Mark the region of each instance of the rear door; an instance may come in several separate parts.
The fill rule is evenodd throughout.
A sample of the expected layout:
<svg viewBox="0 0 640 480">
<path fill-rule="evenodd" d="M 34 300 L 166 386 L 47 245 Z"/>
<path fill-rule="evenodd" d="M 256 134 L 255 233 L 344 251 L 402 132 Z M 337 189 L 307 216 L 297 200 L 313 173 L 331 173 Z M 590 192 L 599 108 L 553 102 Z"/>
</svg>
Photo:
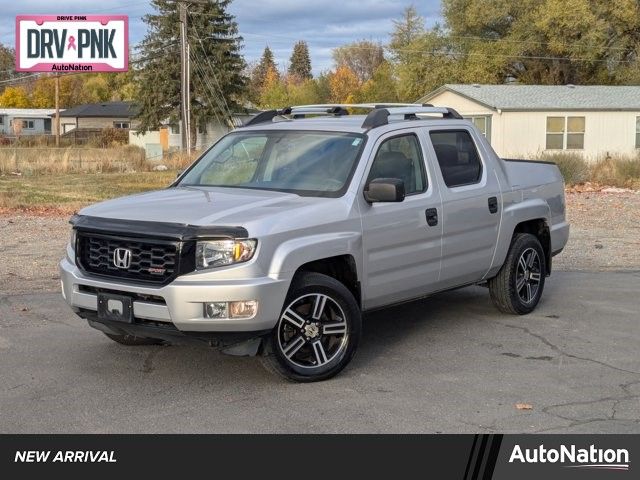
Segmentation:
<svg viewBox="0 0 640 480">
<path fill-rule="evenodd" d="M 436 219 L 441 207 L 438 185 L 434 181 L 433 169 L 427 167 L 424 160 L 426 153 L 417 130 L 403 130 L 401 134 L 393 132 L 383 135 L 376 143 L 363 181 L 359 190 L 359 197 L 363 234 L 363 302 L 365 308 L 372 308 L 421 296 L 437 288 L 440 271 L 442 224 Z M 405 184 L 406 196 L 404 201 L 396 203 L 368 203 L 364 200 L 363 191 L 367 183 L 374 178 L 401 178 Z M 429 222 L 426 217 L 431 214 Z"/>
<path fill-rule="evenodd" d="M 442 206 L 443 234 L 442 262 L 440 280 L 440 288 L 448 288 L 475 282 L 481 280 L 490 268 L 495 249 L 501 215 L 501 202 L 500 187 L 492 165 L 478 147 L 477 132 L 470 127 L 435 128 L 425 131 L 428 138 L 429 162 L 436 166 L 438 182 L 441 188 Z"/>
</svg>

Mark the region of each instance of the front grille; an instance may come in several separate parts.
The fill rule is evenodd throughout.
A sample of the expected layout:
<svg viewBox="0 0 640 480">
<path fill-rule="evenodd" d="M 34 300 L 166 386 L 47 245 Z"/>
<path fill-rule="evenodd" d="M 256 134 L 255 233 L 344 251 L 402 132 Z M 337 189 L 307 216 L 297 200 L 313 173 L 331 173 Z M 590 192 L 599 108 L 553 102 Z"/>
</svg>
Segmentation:
<svg viewBox="0 0 640 480">
<path fill-rule="evenodd" d="M 86 272 L 97 275 L 121 278 L 135 281 L 161 284 L 169 282 L 180 273 L 180 258 L 182 247 L 181 242 L 139 238 L 82 232 L 78 232 L 78 237 L 76 250 L 78 266 Z M 114 261 L 114 253 L 115 249 L 125 249 L 130 251 L 130 265 L 126 268 L 119 268 Z"/>
</svg>

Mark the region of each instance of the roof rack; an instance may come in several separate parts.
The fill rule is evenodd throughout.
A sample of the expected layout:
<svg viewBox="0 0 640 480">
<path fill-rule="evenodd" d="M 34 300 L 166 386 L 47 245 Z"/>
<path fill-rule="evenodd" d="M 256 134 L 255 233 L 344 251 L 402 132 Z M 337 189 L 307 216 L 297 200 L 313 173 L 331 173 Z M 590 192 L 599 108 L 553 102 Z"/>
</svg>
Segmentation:
<svg viewBox="0 0 640 480">
<path fill-rule="evenodd" d="M 435 107 L 430 104 L 392 103 L 361 103 L 357 104 L 319 104 L 292 106 L 277 110 L 268 110 L 260 113 L 246 122 L 243 126 L 249 126 L 272 122 L 275 117 L 282 117 L 287 120 L 303 118 L 309 115 L 316 116 L 340 116 L 349 115 L 349 109 L 358 109 L 371 110 L 362 124 L 362 128 L 369 129 L 388 124 L 390 115 L 402 115 L 404 120 L 415 120 L 422 114 L 441 114 L 443 118 L 449 118 L 462 119 L 459 113 L 453 109 L 444 107 Z"/>
<path fill-rule="evenodd" d="M 454 109 L 447 107 L 419 106 L 415 105 L 411 107 L 405 107 L 383 108 L 374 110 L 368 114 L 363 123 L 361 128 L 370 129 L 389 124 L 389 117 L 393 115 L 401 115 L 404 120 L 414 120 L 419 118 L 418 115 L 424 115 L 441 114 L 442 118 L 455 119 L 462 119 L 463 117 Z"/>
</svg>

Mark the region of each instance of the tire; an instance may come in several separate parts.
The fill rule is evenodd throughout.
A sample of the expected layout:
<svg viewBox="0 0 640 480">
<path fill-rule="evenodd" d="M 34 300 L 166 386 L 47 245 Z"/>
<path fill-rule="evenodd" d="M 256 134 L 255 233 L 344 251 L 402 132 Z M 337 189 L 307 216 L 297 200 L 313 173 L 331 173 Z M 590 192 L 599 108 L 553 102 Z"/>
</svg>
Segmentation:
<svg viewBox="0 0 640 480">
<path fill-rule="evenodd" d="M 534 310 L 540 299 L 544 288 L 546 272 L 546 264 L 544 251 L 538 239 L 534 235 L 525 233 L 517 233 L 513 238 L 505 261 L 497 276 L 489 280 L 490 295 L 494 304 L 501 312 L 522 315 L 527 314 Z"/>
<path fill-rule="evenodd" d="M 158 345 L 164 344 L 163 340 L 143 337 L 137 337 L 130 335 L 116 335 L 103 332 L 107 337 L 116 342 L 123 345 L 130 346 Z"/>
<path fill-rule="evenodd" d="M 294 382 L 315 382 L 329 379 L 341 372 L 354 356 L 361 336 L 361 312 L 353 295 L 342 283 L 331 277 L 317 273 L 303 273 L 295 276 L 290 288 L 278 322 L 266 342 L 266 347 L 261 358 L 264 365 L 268 370 Z"/>
</svg>

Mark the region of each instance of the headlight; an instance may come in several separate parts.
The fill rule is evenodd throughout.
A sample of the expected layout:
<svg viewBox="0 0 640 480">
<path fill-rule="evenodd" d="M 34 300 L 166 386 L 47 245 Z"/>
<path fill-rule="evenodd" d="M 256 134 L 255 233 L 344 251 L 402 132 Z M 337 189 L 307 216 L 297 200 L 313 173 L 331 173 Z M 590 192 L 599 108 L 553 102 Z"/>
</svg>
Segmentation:
<svg viewBox="0 0 640 480">
<path fill-rule="evenodd" d="M 253 257 L 257 246 L 257 241 L 254 239 L 246 240 L 233 240 L 205 241 L 197 242 L 196 247 L 196 269 L 204 269 L 230 265 L 247 261 Z"/>
</svg>

